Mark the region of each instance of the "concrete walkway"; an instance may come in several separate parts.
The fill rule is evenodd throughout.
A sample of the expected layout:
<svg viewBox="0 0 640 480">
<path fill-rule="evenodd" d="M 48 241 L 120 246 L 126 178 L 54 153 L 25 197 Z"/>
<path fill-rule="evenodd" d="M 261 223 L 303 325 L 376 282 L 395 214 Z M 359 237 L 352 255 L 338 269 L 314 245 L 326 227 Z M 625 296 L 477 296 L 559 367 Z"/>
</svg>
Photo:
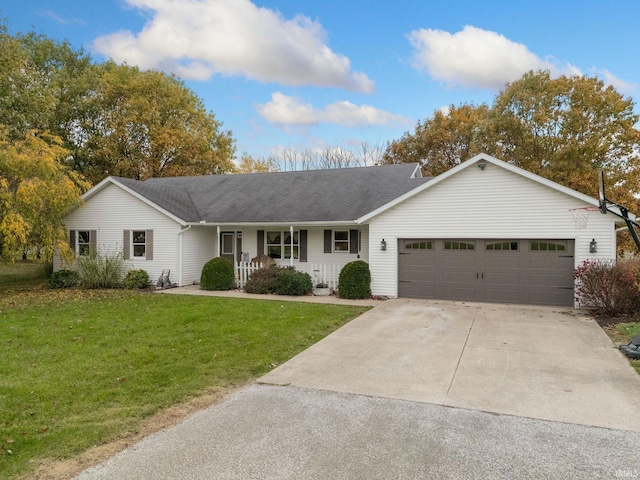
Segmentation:
<svg viewBox="0 0 640 480">
<path fill-rule="evenodd" d="M 211 291 L 201 290 L 198 285 L 191 285 L 189 286 L 181 287 L 158 291 L 155 293 L 162 294 L 195 295 L 200 296 L 210 296 L 226 298 L 233 298 L 263 300 L 299 302 L 362 306 L 378 306 L 383 301 L 370 299 L 362 300 L 355 300 L 341 299 L 335 296 L 316 296 L 312 295 L 302 296 L 294 296 L 272 295 L 250 294 L 240 290 L 216 291 Z"/>
<path fill-rule="evenodd" d="M 568 308 L 397 299 L 389 300 L 367 312 L 288 362 L 259 379 L 261 383 L 285 385 L 423 402 L 526 417 L 640 432 L 640 378 L 594 320 Z"/>
</svg>

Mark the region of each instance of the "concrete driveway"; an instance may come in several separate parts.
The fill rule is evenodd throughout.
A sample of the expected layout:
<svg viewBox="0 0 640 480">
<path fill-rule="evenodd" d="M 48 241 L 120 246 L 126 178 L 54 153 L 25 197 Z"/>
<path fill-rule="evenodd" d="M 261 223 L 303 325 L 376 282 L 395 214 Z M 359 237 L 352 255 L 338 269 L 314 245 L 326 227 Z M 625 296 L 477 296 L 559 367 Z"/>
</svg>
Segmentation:
<svg viewBox="0 0 640 480">
<path fill-rule="evenodd" d="M 525 417 L 640 432 L 640 378 L 595 321 L 569 308 L 398 299 L 384 302 L 260 379 L 260 383 L 302 387 L 422 402 Z"/>
<path fill-rule="evenodd" d="M 190 417 L 171 429 L 154 434 L 109 460 L 78 475 L 77 480 L 237 479 L 284 480 L 328 479 L 443 479 L 460 480 L 564 478 L 599 479 L 640 477 L 640 379 L 595 322 L 570 309 L 428 301 L 390 300 L 381 304 L 265 376 L 257 383 Z"/>
</svg>

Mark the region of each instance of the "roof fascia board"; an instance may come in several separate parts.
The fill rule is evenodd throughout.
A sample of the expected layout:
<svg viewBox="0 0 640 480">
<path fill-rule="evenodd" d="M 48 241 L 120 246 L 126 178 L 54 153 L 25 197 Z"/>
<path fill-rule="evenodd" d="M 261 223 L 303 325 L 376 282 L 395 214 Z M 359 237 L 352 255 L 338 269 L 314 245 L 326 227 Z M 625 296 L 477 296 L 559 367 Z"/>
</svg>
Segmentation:
<svg viewBox="0 0 640 480">
<path fill-rule="evenodd" d="M 198 222 L 191 222 L 187 225 L 200 226 L 209 226 L 232 227 L 257 227 L 261 226 L 268 227 L 297 226 L 349 226 L 358 224 L 356 220 L 348 220 L 344 221 L 294 221 L 290 222 L 286 221 L 278 222 L 204 222 L 206 221 Z"/>
<path fill-rule="evenodd" d="M 186 226 L 188 223 L 159 206 L 142 195 L 129 188 L 111 177 L 107 177 L 98 184 L 83 195 L 82 198 L 85 202 L 90 198 L 110 184 L 113 184 L 154 209 L 170 218 L 182 226 Z"/>
<path fill-rule="evenodd" d="M 363 223 L 398 204 L 445 180 L 461 171 L 474 165 L 480 160 L 484 160 L 496 166 L 520 175 L 533 181 L 580 200 L 593 206 L 599 206 L 598 200 L 564 186 L 535 174 L 509 164 L 487 154 L 481 153 L 456 166 L 427 182 L 358 219 L 358 223 Z"/>
</svg>

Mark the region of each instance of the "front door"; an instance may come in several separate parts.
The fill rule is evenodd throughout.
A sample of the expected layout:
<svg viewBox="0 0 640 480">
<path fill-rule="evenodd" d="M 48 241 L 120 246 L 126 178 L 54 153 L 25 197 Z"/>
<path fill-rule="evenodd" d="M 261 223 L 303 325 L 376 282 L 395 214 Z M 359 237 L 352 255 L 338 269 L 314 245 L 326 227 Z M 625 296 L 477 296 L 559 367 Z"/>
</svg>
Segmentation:
<svg viewBox="0 0 640 480">
<path fill-rule="evenodd" d="M 242 247 L 242 237 L 241 232 L 221 232 L 220 244 L 221 246 L 220 255 L 233 263 L 241 261 Z"/>
</svg>

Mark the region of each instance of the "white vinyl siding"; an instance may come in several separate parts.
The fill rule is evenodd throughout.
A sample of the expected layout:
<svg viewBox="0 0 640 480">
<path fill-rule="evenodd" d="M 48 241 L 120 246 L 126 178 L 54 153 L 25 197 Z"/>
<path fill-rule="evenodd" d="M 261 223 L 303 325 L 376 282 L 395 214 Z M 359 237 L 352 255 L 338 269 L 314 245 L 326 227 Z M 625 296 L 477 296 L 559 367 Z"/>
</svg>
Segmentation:
<svg viewBox="0 0 640 480">
<path fill-rule="evenodd" d="M 71 212 L 65 219 L 66 229 L 71 230 L 97 230 L 97 250 L 102 253 L 113 254 L 123 252 L 124 230 L 153 230 L 153 260 L 135 257 L 131 254 L 131 259 L 125 262 L 128 269 L 144 269 L 154 283 L 159 278 L 163 269 L 171 269 L 171 280 L 176 282 L 178 273 L 178 237 L 181 227 L 178 223 L 115 185 L 108 185 L 82 206 Z M 54 265 L 56 269 L 69 268 L 57 257 Z"/>
<path fill-rule="evenodd" d="M 215 227 L 205 226 L 194 226 L 182 233 L 182 256 L 183 262 L 181 274 L 181 281 L 183 285 L 187 285 L 199 283 L 202 269 L 205 263 L 214 258 L 217 254 L 217 231 Z M 178 281 L 177 275 L 175 280 L 171 281 Z"/>
<path fill-rule="evenodd" d="M 370 262 L 372 277 L 372 292 L 376 295 L 397 296 L 397 261 L 398 257 L 397 240 L 403 238 L 450 239 L 454 240 L 465 239 L 575 239 L 575 266 L 588 258 L 615 259 L 615 247 L 614 216 L 595 212 L 590 216 L 587 230 L 575 229 L 568 209 L 588 206 L 577 199 L 493 164 L 488 164 L 484 171 L 473 165 L 393 207 L 370 220 L 369 241 L 371 248 Z M 594 237 L 598 243 L 598 254 L 589 254 L 589 243 Z M 374 248 L 384 238 L 387 243 L 387 251 Z"/>
</svg>

